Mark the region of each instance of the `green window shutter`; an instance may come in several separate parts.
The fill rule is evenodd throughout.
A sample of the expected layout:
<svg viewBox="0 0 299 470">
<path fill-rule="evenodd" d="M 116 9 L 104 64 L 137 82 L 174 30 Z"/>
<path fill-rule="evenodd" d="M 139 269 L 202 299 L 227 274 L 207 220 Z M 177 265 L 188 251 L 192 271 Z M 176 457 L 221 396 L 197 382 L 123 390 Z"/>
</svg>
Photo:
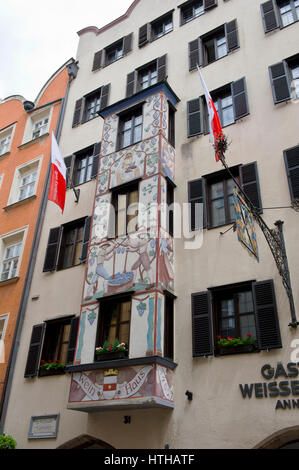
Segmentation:
<svg viewBox="0 0 299 470">
<path fill-rule="evenodd" d="M 70 365 L 74 364 L 73 363 L 76 346 L 77 336 L 79 324 L 79 317 L 74 317 L 71 321 L 70 333 L 69 337 L 69 341 L 67 355 L 67 359 L 66 363 Z"/>
<path fill-rule="evenodd" d="M 284 153 L 284 157 L 286 168 L 289 185 L 291 200 L 293 203 L 297 199 L 299 199 L 299 146 L 297 146 L 292 148 L 285 151 Z"/>
<path fill-rule="evenodd" d="M 260 190 L 259 180 L 258 173 L 257 164 L 258 163 L 254 162 L 249 164 L 241 165 L 240 170 L 240 184 L 246 195 L 255 208 L 260 209 L 258 213 L 262 213 L 262 204 Z"/>
<path fill-rule="evenodd" d="M 38 374 L 40 362 L 41 349 L 43 341 L 46 325 L 47 324 L 44 323 L 33 326 L 32 332 L 29 349 L 28 353 L 26 366 L 24 376 L 26 378 L 34 377 Z"/>
<path fill-rule="evenodd" d="M 248 102 L 246 82 L 245 77 L 244 77 L 239 80 L 231 84 L 232 95 L 233 101 L 235 120 L 241 119 L 242 118 L 249 114 L 249 107 Z"/>
<path fill-rule="evenodd" d="M 230 52 L 238 48 L 239 46 L 239 37 L 238 33 L 237 20 L 232 20 L 232 21 L 225 24 L 225 32 L 227 44 L 228 52 Z"/>
<path fill-rule="evenodd" d="M 256 323 L 259 347 L 262 350 L 267 350 L 280 348 L 282 347 L 279 323 L 275 295 L 273 280 L 267 280 L 253 283 L 253 295 L 255 310 Z"/>
<path fill-rule="evenodd" d="M 131 96 L 136 92 L 137 80 L 137 71 L 133 71 L 133 72 L 128 74 L 127 77 L 126 93 L 126 97 L 130 97 Z"/>
<path fill-rule="evenodd" d="M 189 54 L 189 71 L 191 71 L 197 68 L 197 65 L 201 66 L 202 65 L 201 58 L 201 42 L 200 38 L 196 39 L 196 40 L 189 42 L 188 46 Z"/>
<path fill-rule="evenodd" d="M 212 321 L 211 312 L 211 306 L 210 293 L 208 291 L 192 294 L 191 298 L 192 306 L 192 345 L 193 357 L 201 357 L 213 355 Z"/>
<path fill-rule="evenodd" d="M 74 127 L 80 124 L 81 122 L 81 117 L 83 105 L 83 98 L 80 99 L 75 102 L 75 109 L 73 119 L 72 127 Z"/>
<path fill-rule="evenodd" d="M 85 220 L 84 230 L 82 248 L 81 255 L 80 259 L 81 263 L 85 262 L 87 258 L 88 248 L 89 240 L 90 236 L 91 224 L 92 217 L 88 216 Z"/>
<path fill-rule="evenodd" d="M 281 62 L 273 65 L 269 67 L 270 80 L 271 84 L 274 101 L 275 104 L 277 104 L 291 99 L 291 92 L 288 74 L 288 67 L 286 61 Z"/>
<path fill-rule="evenodd" d="M 93 156 L 93 162 L 91 178 L 93 178 L 97 177 L 99 160 L 100 153 L 101 147 L 101 142 L 99 142 L 94 145 Z"/>
<path fill-rule="evenodd" d="M 108 106 L 110 91 L 110 84 L 106 84 L 108 85 L 103 86 L 101 92 L 101 99 L 100 110 L 102 110 Z"/>
<path fill-rule="evenodd" d="M 205 195 L 204 182 L 203 178 L 202 178 L 188 182 L 188 198 L 190 218 L 190 230 L 195 231 L 200 229 L 200 220 L 198 220 L 200 215 L 196 210 L 197 207 L 196 204 L 203 204 L 203 228 L 206 228 L 206 218 L 205 199 Z"/>
<path fill-rule="evenodd" d="M 43 272 L 49 272 L 54 271 L 57 267 L 57 262 L 59 247 L 63 229 L 63 227 L 58 227 L 50 230 L 46 252 L 43 270 Z"/>
<path fill-rule="evenodd" d="M 138 44 L 139 48 L 140 48 L 147 44 L 150 40 L 151 25 L 148 23 L 139 28 L 139 37 Z"/>
<path fill-rule="evenodd" d="M 271 0 L 261 4 L 261 12 L 264 29 L 265 33 L 267 33 L 276 29 L 279 28 L 279 24 L 278 19 L 276 12 L 276 7 L 273 1 Z"/>
<path fill-rule="evenodd" d="M 157 68 L 158 80 L 159 82 L 167 78 L 167 55 L 165 54 L 157 59 Z"/>
<path fill-rule="evenodd" d="M 95 71 L 101 68 L 102 66 L 103 51 L 101 50 L 97 52 L 96 52 L 94 56 L 92 71 Z"/>
<path fill-rule="evenodd" d="M 204 133 L 203 132 L 203 120 L 202 105 L 201 98 L 196 98 L 196 99 L 188 101 L 187 104 L 187 133 L 188 137 L 190 137 Z"/>
</svg>

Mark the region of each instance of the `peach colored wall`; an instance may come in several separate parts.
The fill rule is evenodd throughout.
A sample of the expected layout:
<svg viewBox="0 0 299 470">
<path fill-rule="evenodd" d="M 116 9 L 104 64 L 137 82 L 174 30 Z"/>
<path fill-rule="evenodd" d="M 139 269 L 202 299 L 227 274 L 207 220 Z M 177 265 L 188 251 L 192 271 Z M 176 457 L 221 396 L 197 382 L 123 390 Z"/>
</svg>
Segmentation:
<svg viewBox="0 0 299 470">
<path fill-rule="evenodd" d="M 2 394 L 3 384 L 5 377 L 7 364 L 9 357 L 23 288 L 30 256 L 31 248 L 43 190 L 50 156 L 51 147 L 50 134 L 23 148 L 19 148 L 23 141 L 24 132 L 27 120 L 29 116 L 24 110 L 21 98 L 19 96 L 0 103 L 0 131 L 10 125 L 16 123 L 9 154 L 0 157 L 0 174 L 5 174 L 0 191 L 0 237 L 24 227 L 28 227 L 24 248 L 18 275 L 18 281 L 10 284 L 0 284 L 0 314 L 9 314 L 5 337 L 5 363 L 0 365 L 0 399 Z M 2 209 L 7 206 L 16 167 L 42 156 L 39 178 L 35 198 L 5 210 Z M 43 92 L 36 107 L 64 97 L 68 79 L 67 69 L 65 68 L 55 75 Z M 55 132 L 61 105 L 61 101 L 53 105 L 49 133 Z"/>
</svg>

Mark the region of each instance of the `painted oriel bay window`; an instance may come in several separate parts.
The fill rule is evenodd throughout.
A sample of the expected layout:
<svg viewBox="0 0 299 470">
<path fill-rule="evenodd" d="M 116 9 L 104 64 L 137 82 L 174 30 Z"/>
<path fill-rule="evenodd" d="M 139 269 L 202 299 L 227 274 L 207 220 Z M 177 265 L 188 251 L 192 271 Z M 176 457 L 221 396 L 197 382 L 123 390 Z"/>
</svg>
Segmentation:
<svg viewBox="0 0 299 470">
<path fill-rule="evenodd" d="M 129 146 L 133 145 L 142 140 L 143 113 L 143 109 L 141 105 L 137 107 L 129 110 L 119 115 L 118 137 L 117 148 L 119 150 Z"/>
<path fill-rule="evenodd" d="M 114 344 L 115 340 L 118 339 L 119 343 L 124 343 L 129 348 L 130 330 L 131 308 L 131 297 L 121 299 L 119 298 L 114 300 L 100 301 L 100 314 L 98 328 L 98 333 L 97 346 L 102 347 L 105 341 L 109 341 L 109 344 Z"/>
</svg>

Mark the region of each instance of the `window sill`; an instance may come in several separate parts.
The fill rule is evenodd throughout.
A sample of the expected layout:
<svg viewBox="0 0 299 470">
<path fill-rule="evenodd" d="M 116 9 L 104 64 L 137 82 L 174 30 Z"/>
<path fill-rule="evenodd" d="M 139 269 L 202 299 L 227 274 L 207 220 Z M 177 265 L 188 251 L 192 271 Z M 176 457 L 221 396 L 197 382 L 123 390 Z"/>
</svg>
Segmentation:
<svg viewBox="0 0 299 470">
<path fill-rule="evenodd" d="M 116 360 L 104 361 L 96 362 L 94 363 L 66 366 L 66 373 L 72 373 L 84 371 L 88 371 L 95 370 L 100 368 L 104 368 L 106 369 L 118 367 L 129 366 L 129 367 L 134 366 L 148 364 L 159 364 L 173 370 L 177 367 L 177 364 L 170 360 L 159 356 L 145 356 L 147 357 L 136 358 L 132 359 L 128 358 Z"/>
<path fill-rule="evenodd" d="M 21 149 L 28 147 L 40 141 L 46 137 L 47 137 L 51 134 L 48 133 L 46 133 L 36 138 L 26 142 L 20 145 L 18 148 Z"/>
<path fill-rule="evenodd" d="M 8 151 L 2 154 L 0 154 L 0 161 L 2 158 L 6 158 L 5 157 L 10 155 L 10 153 L 12 152 Z"/>
<path fill-rule="evenodd" d="M 152 37 L 150 41 L 151 42 L 153 42 L 160 39 L 165 36 L 173 32 L 173 29 L 165 33 L 158 37 Z"/>
<path fill-rule="evenodd" d="M 249 354 L 256 353 L 260 352 L 260 351 L 257 346 L 251 345 L 244 345 L 240 346 L 229 346 L 219 347 L 215 356 L 219 357 L 220 356 L 232 355 L 239 354 Z"/>
<path fill-rule="evenodd" d="M 17 281 L 21 278 L 17 277 L 13 277 L 15 278 L 11 278 L 4 281 L 0 281 L 0 287 L 8 285 L 14 283 L 19 282 Z"/>
<path fill-rule="evenodd" d="M 39 372 L 38 376 L 41 377 L 49 376 L 64 375 L 65 373 L 65 369 L 60 369 L 54 370 L 56 369 L 48 370 L 40 369 Z"/>
<path fill-rule="evenodd" d="M 85 265 L 86 261 L 86 260 L 83 261 L 77 264 L 70 266 L 62 268 L 57 268 L 56 270 L 50 271 L 53 272 L 59 272 L 74 268 L 82 265 Z"/>
<path fill-rule="evenodd" d="M 18 201 L 14 203 L 10 204 L 3 208 L 3 210 L 7 211 L 16 207 L 20 206 L 36 199 L 37 197 L 38 196 L 34 195 L 19 201 Z"/>
</svg>

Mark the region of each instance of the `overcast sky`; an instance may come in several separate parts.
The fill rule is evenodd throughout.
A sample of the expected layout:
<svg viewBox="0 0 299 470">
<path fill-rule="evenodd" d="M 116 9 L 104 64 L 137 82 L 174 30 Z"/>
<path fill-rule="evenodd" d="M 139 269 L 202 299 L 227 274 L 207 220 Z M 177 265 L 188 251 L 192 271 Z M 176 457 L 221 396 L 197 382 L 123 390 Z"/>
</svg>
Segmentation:
<svg viewBox="0 0 299 470">
<path fill-rule="evenodd" d="M 0 99 L 17 94 L 24 96 L 28 100 L 34 100 L 45 83 L 56 70 L 71 57 L 75 58 L 79 38 L 76 32 L 88 26 L 101 27 L 125 13 L 134 0 L 53 0 L 44 3 L 39 0 L 0 0 Z"/>
</svg>

